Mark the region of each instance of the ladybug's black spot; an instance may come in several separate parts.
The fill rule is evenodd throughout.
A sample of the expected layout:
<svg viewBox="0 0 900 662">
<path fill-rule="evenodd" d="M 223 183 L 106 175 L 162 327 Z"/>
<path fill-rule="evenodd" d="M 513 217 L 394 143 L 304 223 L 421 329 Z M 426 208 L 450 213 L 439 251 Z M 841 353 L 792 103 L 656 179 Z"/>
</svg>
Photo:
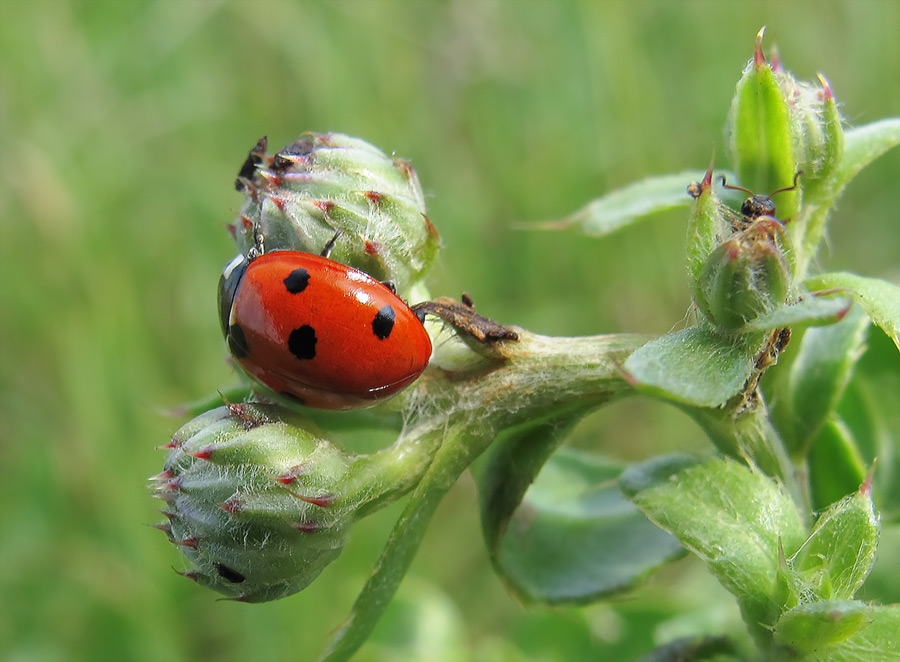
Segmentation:
<svg viewBox="0 0 900 662">
<path fill-rule="evenodd" d="M 283 282 L 287 290 L 291 294 L 298 294 L 304 291 L 309 284 L 310 276 L 308 271 L 304 268 L 297 268 L 286 277 Z"/>
<path fill-rule="evenodd" d="M 300 360 L 307 360 L 315 358 L 316 354 L 316 346 L 317 340 L 315 330 L 311 325 L 304 325 L 293 330 L 290 334 L 288 341 L 288 345 L 290 352 Z"/>
<path fill-rule="evenodd" d="M 235 359 L 243 359 L 249 354 L 249 350 L 243 329 L 239 324 L 234 324 L 229 327 L 227 338 L 228 349 Z"/>
<path fill-rule="evenodd" d="M 215 562 L 214 566 L 218 574 L 224 579 L 232 583 L 241 583 L 245 581 L 245 576 L 237 571 L 221 563 Z"/>
<path fill-rule="evenodd" d="M 389 337 L 393 329 L 395 318 L 395 311 L 390 305 L 386 305 L 379 310 L 372 321 L 372 328 L 374 333 L 378 339 L 383 340 Z"/>
</svg>

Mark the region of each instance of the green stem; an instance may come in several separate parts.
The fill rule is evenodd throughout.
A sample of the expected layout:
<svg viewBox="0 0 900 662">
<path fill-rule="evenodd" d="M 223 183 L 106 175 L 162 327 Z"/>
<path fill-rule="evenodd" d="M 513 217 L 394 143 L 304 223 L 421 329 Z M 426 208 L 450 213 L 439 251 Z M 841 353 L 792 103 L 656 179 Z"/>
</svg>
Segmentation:
<svg viewBox="0 0 900 662">
<path fill-rule="evenodd" d="M 627 356 L 646 341 L 644 337 L 632 335 L 573 338 L 550 338 L 521 331 L 517 342 L 498 345 L 490 350 L 492 367 L 480 370 L 468 380 L 465 375 L 434 370 L 419 384 L 420 393 L 410 401 L 429 402 L 429 407 L 415 412 L 394 449 L 417 449 L 416 453 L 439 446 L 393 530 L 378 562 L 354 605 L 351 615 L 335 635 L 321 658 L 322 662 L 346 660 L 364 643 L 392 598 L 413 559 L 437 505 L 461 474 L 491 443 L 500 430 L 550 416 L 554 412 L 578 408 L 588 411 L 630 388 L 618 367 Z"/>
</svg>

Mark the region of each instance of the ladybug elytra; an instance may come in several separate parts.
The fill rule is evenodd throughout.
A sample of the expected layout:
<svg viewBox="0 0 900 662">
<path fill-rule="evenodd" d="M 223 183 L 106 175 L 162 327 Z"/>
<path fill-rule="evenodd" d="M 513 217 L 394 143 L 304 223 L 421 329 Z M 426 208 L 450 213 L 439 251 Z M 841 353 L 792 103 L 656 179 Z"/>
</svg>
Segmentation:
<svg viewBox="0 0 900 662">
<path fill-rule="evenodd" d="M 244 370 L 279 394 L 309 406 L 328 409 L 346 409 L 369 406 L 402 390 L 422 374 L 431 356 L 431 341 L 418 316 L 390 288 L 361 271 L 318 255 L 285 250 L 265 253 L 250 260 L 239 254 L 224 270 L 219 285 L 219 313 L 230 354 Z"/>
</svg>

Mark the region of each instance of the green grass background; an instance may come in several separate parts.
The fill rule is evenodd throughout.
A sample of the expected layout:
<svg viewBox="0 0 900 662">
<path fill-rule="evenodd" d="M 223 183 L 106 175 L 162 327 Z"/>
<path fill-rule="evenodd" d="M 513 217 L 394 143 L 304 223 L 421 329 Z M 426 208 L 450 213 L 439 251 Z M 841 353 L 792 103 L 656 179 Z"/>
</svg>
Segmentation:
<svg viewBox="0 0 900 662">
<path fill-rule="evenodd" d="M 0 548 L 0 658 L 15 662 L 69 660 L 311 660 L 347 612 L 399 511 L 395 505 L 359 524 L 344 554 L 307 591 L 278 603 L 252 606 L 222 601 L 171 571 L 185 568 L 181 555 L 148 525 L 160 520 L 144 479 L 162 468 L 160 446 L 183 421 L 161 412 L 234 383 L 217 326 L 214 291 L 221 268 L 235 251 L 224 228 L 242 203 L 232 181 L 248 149 L 265 133 L 276 150 L 305 130 L 345 131 L 412 160 L 428 193 L 429 215 L 442 234 L 445 251 L 430 283 L 435 296 L 472 292 L 480 311 L 543 333 L 665 332 L 682 319 L 689 305 L 682 260 L 685 213 L 674 212 L 599 242 L 572 234 L 516 231 L 515 222 L 558 218 L 603 192 L 648 175 L 705 167 L 713 150 L 728 165 L 721 132 L 731 93 L 762 24 L 788 69 L 804 79 L 824 72 L 853 125 L 900 114 L 900 3 L 894 0 L 776 2 L 286 1 L 83 2 L 0 0 Z M 491 572 L 480 537 L 473 485 L 467 478 L 448 495 L 395 604 L 359 660 L 628 660 L 675 633 L 739 629 L 736 607 L 695 561 L 682 562 L 627 598 L 579 610 L 526 608 L 516 603 Z M 896 149 L 861 174 L 840 203 L 821 266 L 900 280 L 900 155 Z M 669 448 L 705 448 L 696 429 L 672 409 L 637 400 L 593 417 L 576 430 L 575 441 L 635 460 Z M 879 370 L 898 371 L 896 353 L 873 334 Z M 886 534 L 880 568 L 898 559 L 897 535 Z M 898 599 L 897 581 L 882 572 L 882 599 Z"/>
</svg>

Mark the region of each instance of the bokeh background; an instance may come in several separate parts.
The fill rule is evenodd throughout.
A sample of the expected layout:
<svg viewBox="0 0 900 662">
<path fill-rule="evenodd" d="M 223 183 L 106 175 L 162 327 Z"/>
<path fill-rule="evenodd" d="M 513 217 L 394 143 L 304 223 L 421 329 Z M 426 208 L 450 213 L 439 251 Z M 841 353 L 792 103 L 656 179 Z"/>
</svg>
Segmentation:
<svg viewBox="0 0 900 662">
<path fill-rule="evenodd" d="M 430 217 L 443 236 L 444 252 L 430 283 L 435 296 L 471 292 L 485 314 L 544 333 L 666 332 L 683 319 L 689 303 L 682 259 L 685 213 L 675 211 L 600 241 L 570 233 L 522 231 L 515 224 L 561 217 L 604 192 L 645 176 L 707 166 L 713 150 L 727 167 L 722 129 L 734 85 L 763 24 L 787 68 L 804 79 L 824 72 L 853 125 L 900 114 L 900 3 L 895 0 L 763 2 L 373 1 L 296 2 L 0 0 L 0 504 L 0 658 L 14 662 L 70 660 L 311 660 L 346 615 L 399 511 L 397 504 L 360 523 L 343 555 L 305 592 L 277 603 L 253 606 L 228 602 L 172 572 L 186 567 L 178 551 L 148 525 L 160 520 L 144 479 L 160 470 L 165 455 L 157 449 L 183 421 L 165 410 L 234 384 L 217 325 L 215 290 L 221 268 L 235 252 L 225 227 L 242 203 L 232 183 L 247 150 L 264 134 L 276 150 L 305 130 L 348 132 L 413 161 L 427 192 Z M 359 660 L 628 660 L 679 633 L 741 630 L 735 606 L 696 561 L 683 560 L 625 598 L 581 609 L 522 607 L 492 574 L 480 537 L 474 487 L 466 478 L 447 497 L 396 602 Z M 900 150 L 865 169 L 841 200 L 820 265 L 900 280 Z M 667 449 L 705 449 L 697 429 L 676 411 L 636 399 L 593 416 L 576 430 L 573 442 L 633 460 Z M 893 564 L 900 558 L 900 541 L 888 532 L 873 582 L 881 599 L 900 600 Z M 896 352 L 875 332 L 865 370 L 900 375 Z"/>
</svg>

